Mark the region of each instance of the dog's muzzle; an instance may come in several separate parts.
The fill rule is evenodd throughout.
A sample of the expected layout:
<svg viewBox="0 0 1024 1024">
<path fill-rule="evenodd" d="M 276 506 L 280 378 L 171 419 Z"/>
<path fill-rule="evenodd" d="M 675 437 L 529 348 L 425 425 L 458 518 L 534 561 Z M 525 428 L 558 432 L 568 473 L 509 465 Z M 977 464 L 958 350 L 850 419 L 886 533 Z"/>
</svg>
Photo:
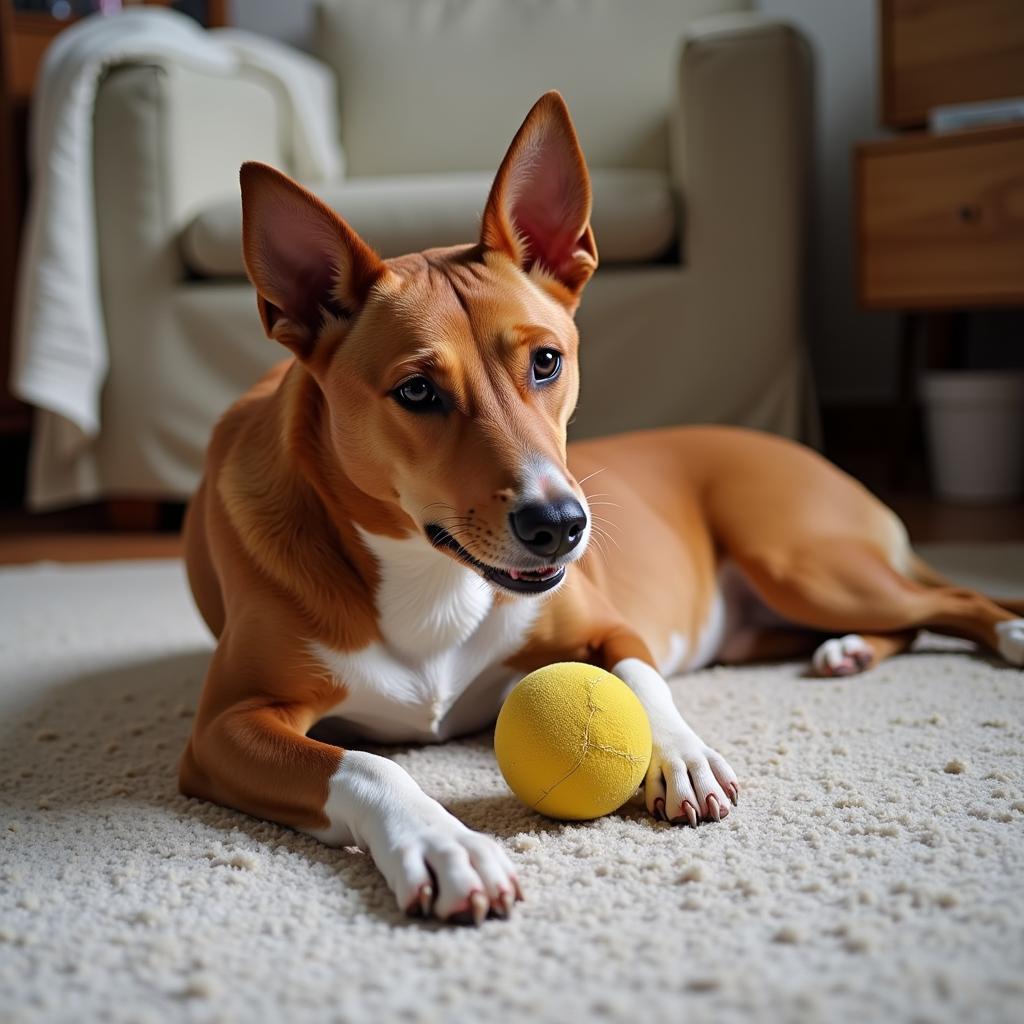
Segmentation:
<svg viewBox="0 0 1024 1024">
<path fill-rule="evenodd" d="M 449 551 L 465 564 L 479 572 L 489 582 L 512 592 L 526 594 L 538 594 L 552 589 L 560 583 L 566 572 L 565 566 L 548 566 L 537 569 L 502 568 L 484 563 L 473 555 L 443 528 L 435 524 L 425 526 L 425 532 L 431 544 L 436 548 Z"/>
</svg>

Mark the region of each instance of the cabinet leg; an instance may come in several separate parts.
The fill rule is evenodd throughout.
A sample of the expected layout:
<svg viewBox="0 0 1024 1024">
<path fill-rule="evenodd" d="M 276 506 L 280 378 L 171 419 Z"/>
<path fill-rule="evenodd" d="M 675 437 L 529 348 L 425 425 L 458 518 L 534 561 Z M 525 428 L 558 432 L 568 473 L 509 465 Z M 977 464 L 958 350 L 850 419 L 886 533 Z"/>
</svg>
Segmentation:
<svg viewBox="0 0 1024 1024">
<path fill-rule="evenodd" d="M 149 532 L 156 532 L 160 529 L 162 507 L 160 501 L 120 499 L 109 501 L 105 504 L 105 517 L 108 525 L 113 531 L 134 533 Z"/>
<path fill-rule="evenodd" d="M 891 471 L 891 484 L 897 488 L 905 487 L 909 479 L 918 421 L 918 396 L 917 381 L 920 345 L 923 333 L 924 318 L 918 313 L 906 313 L 901 317 L 900 334 L 899 373 L 897 405 L 897 434 L 892 452 Z"/>
</svg>

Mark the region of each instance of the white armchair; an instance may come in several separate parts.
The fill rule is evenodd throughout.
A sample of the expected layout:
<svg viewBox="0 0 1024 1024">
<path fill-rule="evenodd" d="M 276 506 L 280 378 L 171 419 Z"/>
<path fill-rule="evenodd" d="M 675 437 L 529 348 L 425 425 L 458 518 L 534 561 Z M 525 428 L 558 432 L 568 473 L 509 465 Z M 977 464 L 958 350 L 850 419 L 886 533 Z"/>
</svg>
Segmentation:
<svg viewBox="0 0 1024 1024">
<path fill-rule="evenodd" d="M 594 179 L 594 227 L 602 262 L 577 315 L 582 341 L 583 383 L 574 436 L 680 422 L 731 422 L 814 439 L 815 421 L 802 330 L 802 254 L 807 206 L 806 164 L 810 122 L 810 58 L 803 37 L 785 24 L 751 13 L 737 0 L 360 0 L 322 0 L 317 20 L 317 50 L 338 76 L 341 139 L 348 171 L 343 181 L 308 182 L 384 255 L 474 239 L 490 179 L 521 120 L 540 92 L 558 87 L 570 105 Z M 94 116 L 94 174 L 102 299 L 110 357 L 98 439 L 69 459 L 58 451 L 51 413 L 39 416 L 30 485 L 35 505 L 116 496 L 184 499 L 198 480 L 207 436 L 216 416 L 283 354 L 263 336 L 241 258 L 237 167 L 255 158 L 292 170 L 286 103 L 269 80 L 252 71 L 220 76 L 154 60 L 115 68 L 100 86 Z"/>
</svg>

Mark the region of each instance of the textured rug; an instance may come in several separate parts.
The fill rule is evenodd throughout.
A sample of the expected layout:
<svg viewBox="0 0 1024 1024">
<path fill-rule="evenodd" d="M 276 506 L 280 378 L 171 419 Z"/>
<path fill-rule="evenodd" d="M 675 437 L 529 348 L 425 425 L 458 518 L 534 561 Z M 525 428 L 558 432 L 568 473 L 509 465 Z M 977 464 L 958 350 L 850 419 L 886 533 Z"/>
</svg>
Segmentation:
<svg viewBox="0 0 1024 1024">
<path fill-rule="evenodd" d="M 744 785 L 740 807 L 723 823 L 694 830 L 652 822 L 635 806 L 595 823 L 560 825 L 527 812 L 504 788 L 486 734 L 438 747 L 389 751 L 434 795 L 471 826 L 497 835 L 516 863 L 528 898 L 512 922 L 490 921 L 477 931 L 404 919 L 366 856 L 177 795 L 174 776 L 212 644 L 191 605 L 181 566 L 173 561 L 59 567 L 51 564 L 0 571 L 0 1021 L 11 1022 L 513 1021 L 969 1021 L 1018 1021 L 1024 1001 L 1024 674 L 951 642 L 932 639 L 863 678 L 823 681 L 806 678 L 800 665 L 708 670 L 673 682 L 675 698 L 701 733 L 730 759 Z M 1024 547 L 932 549 L 928 556 L 963 580 L 1024 594 Z"/>
</svg>

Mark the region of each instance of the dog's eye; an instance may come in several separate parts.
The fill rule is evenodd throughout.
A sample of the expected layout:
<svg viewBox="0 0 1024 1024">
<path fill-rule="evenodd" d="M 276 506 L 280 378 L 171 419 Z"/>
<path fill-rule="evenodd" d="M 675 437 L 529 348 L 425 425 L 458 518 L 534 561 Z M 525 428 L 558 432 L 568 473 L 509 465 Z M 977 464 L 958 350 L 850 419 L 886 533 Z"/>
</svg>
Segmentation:
<svg viewBox="0 0 1024 1024">
<path fill-rule="evenodd" d="M 436 390 L 430 380 L 422 376 L 415 376 L 405 381 L 392 392 L 397 401 L 405 408 L 415 412 L 429 412 L 441 410 L 441 403 Z"/>
<path fill-rule="evenodd" d="M 538 350 L 534 353 L 532 370 L 534 382 L 542 382 L 551 380 L 557 377 L 561 368 L 561 355 L 553 349 L 543 348 Z"/>
</svg>

